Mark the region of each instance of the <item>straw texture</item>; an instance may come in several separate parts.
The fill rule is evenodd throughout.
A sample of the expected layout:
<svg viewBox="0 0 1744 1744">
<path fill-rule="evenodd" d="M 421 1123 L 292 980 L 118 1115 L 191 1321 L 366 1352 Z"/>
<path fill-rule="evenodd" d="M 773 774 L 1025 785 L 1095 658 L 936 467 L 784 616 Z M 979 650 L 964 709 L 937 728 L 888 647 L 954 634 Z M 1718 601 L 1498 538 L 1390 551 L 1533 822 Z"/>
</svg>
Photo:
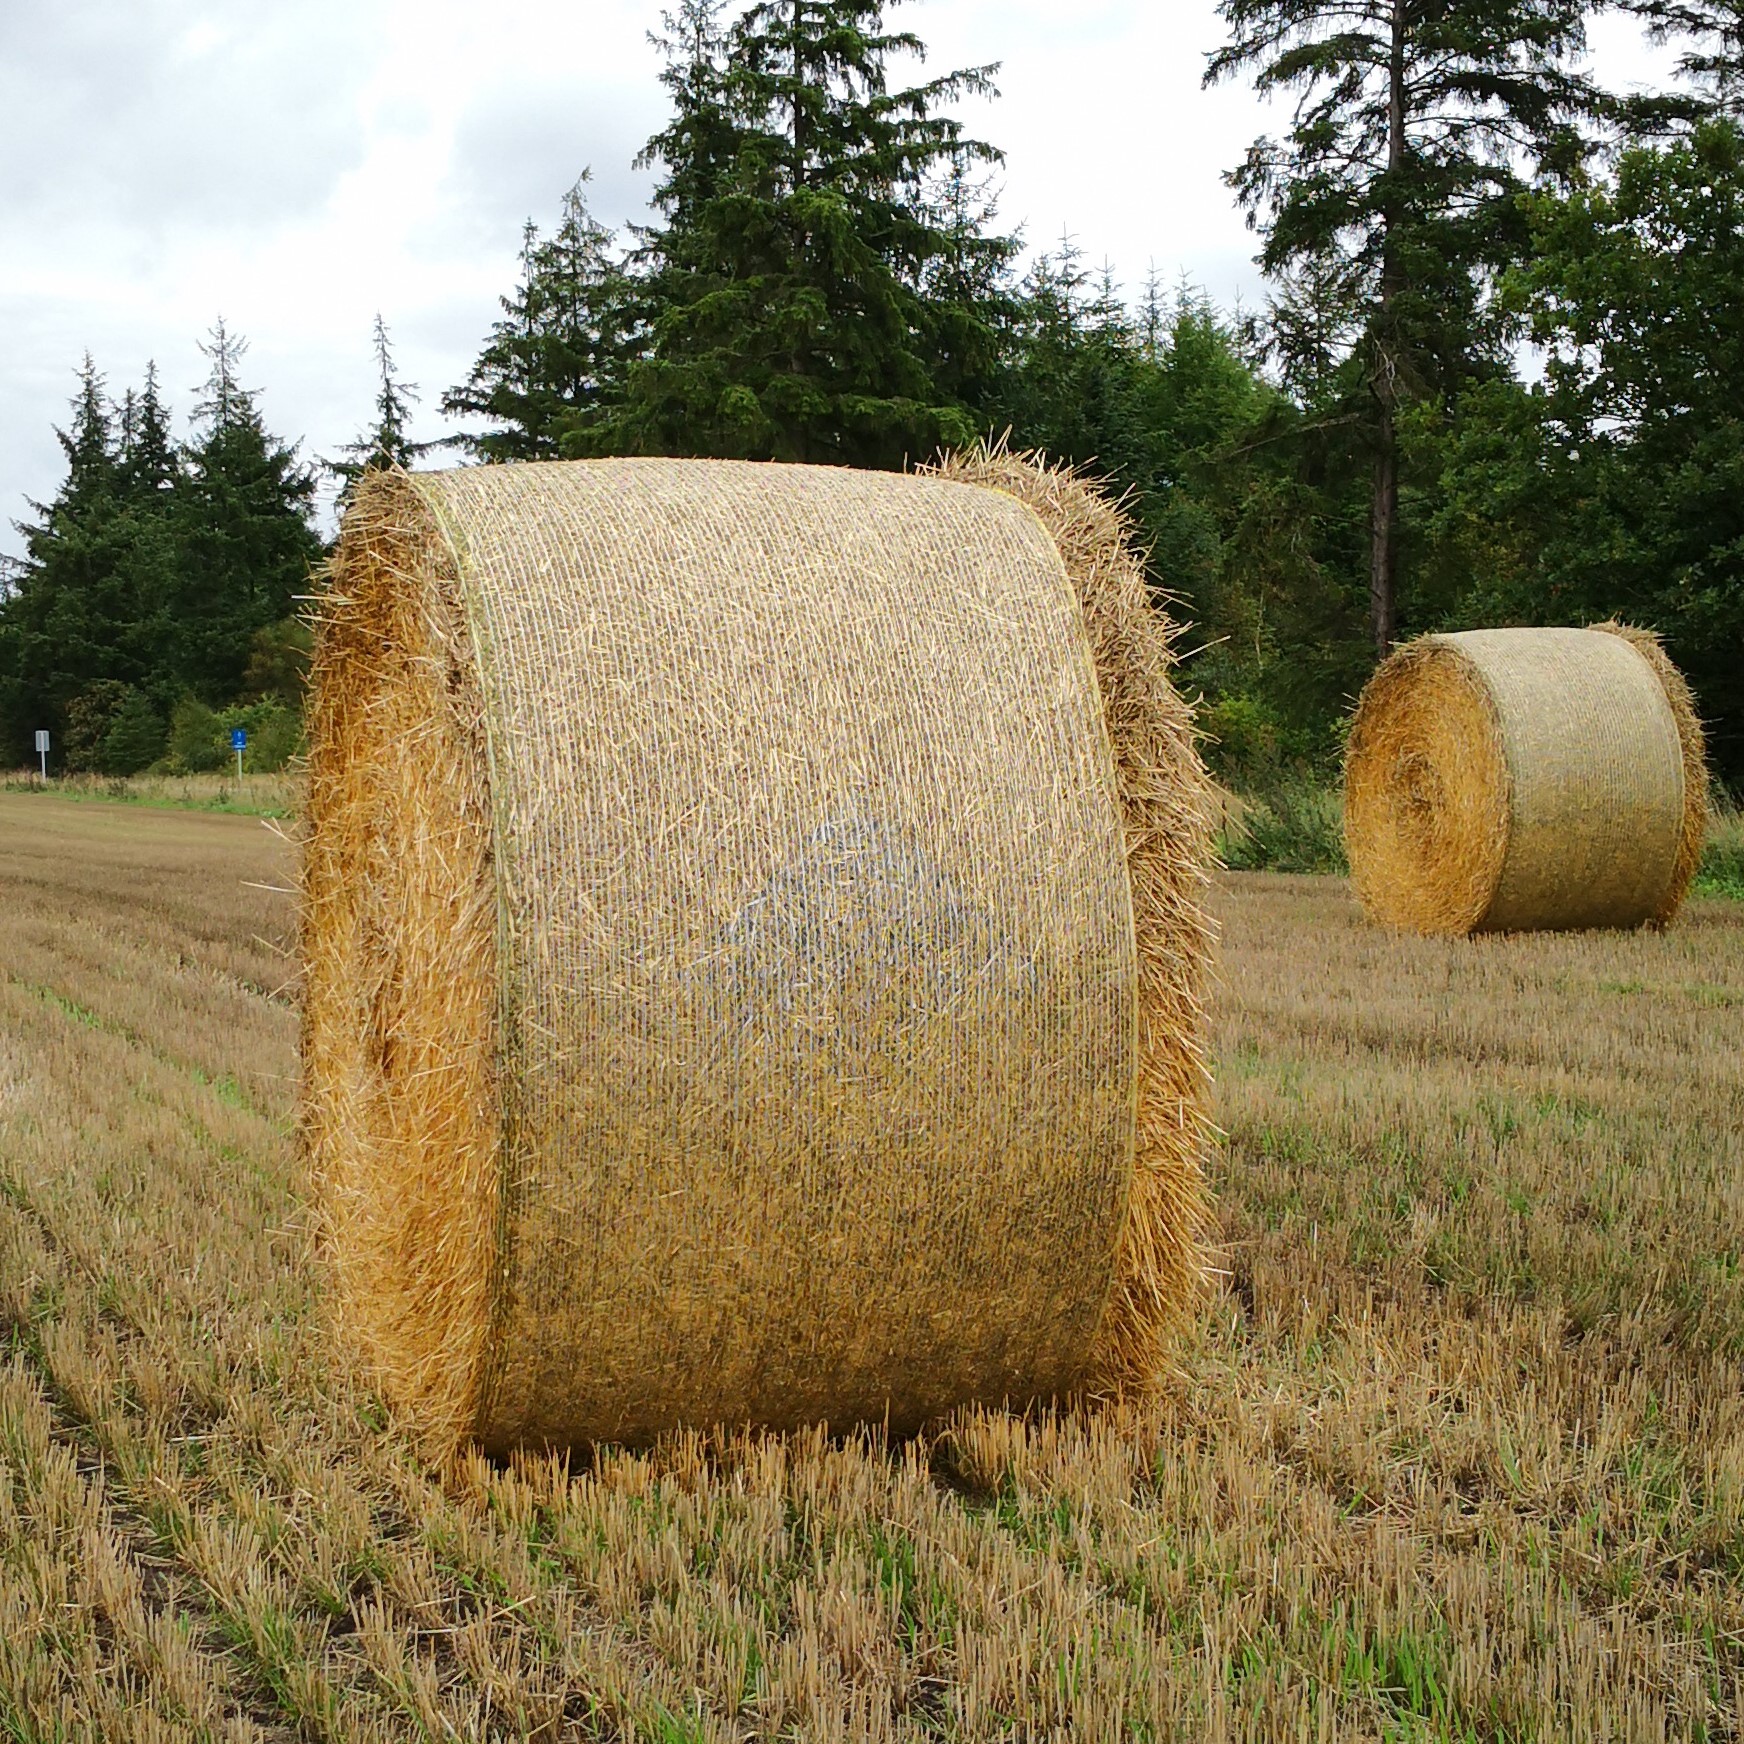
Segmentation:
<svg viewBox="0 0 1744 1744">
<path fill-rule="evenodd" d="M 1060 544 L 1022 502 L 956 481 L 706 462 L 609 461 L 370 478 L 346 519 L 318 651 L 310 762 L 304 1120 L 342 1327 L 434 1451 L 469 1432 L 490 1448 L 647 1438 L 680 1423 L 886 1420 L 906 1429 L 960 1401 L 1042 1398 L 1137 1377 L 1198 1273 L 1203 1090 L 1196 998 L 1205 930 L 1183 893 L 1175 990 L 1183 1059 L 1159 1094 L 1143 858 L 1129 839 L 1118 719 L 1105 719 L 1096 656 Z M 1157 666 L 1176 759 L 1150 772 L 1194 819 L 1198 774 L 1184 715 Z M 1159 1194 L 1153 1132 L 1175 1130 L 1181 1177 Z M 1173 852 L 1201 876 L 1200 832 L 1186 823 Z"/>
<path fill-rule="evenodd" d="M 501 1163 L 499 925 L 483 705 L 452 552 L 418 498 L 400 483 L 362 488 L 347 514 L 320 633 L 308 721 L 307 834 L 303 870 L 302 1126 L 346 1337 L 434 1450 L 453 1444 L 468 1424 L 482 1377 L 497 1262 Z"/>
<path fill-rule="evenodd" d="M 1169 1342 L 1206 1281 L 1205 1242 L 1211 1211 L 1201 1163 L 1210 1133 L 1210 1079 L 1201 1046 L 1205 984 L 1214 935 L 1201 903 L 1213 854 L 1211 787 L 1197 750 L 1191 712 L 1172 684 L 1174 627 L 1152 602 L 1135 536 L 1119 505 L 1072 471 L 998 446 L 985 446 L 945 459 L 936 475 L 1010 494 L 1035 512 L 1061 555 L 1088 630 L 1125 828 L 1140 983 L 1136 1146 L 1129 1210 L 1115 1264 L 1114 1286 L 1084 1377 L 1091 1391 L 1132 1398 L 1148 1393 L 1165 1372 Z"/>
<path fill-rule="evenodd" d="M 1700 729 L 1687 688 L 1651 634 L 1615 624 L 1584 629 L 1502 629 L 1425 637 L 1396 652 L 1376 673 L 1359 702 L 1345 761 L 1345 829 L 1353 881 L 1366 911 L 1384 924 L 1443 933 L 1669 924 L 1699 862 L 1706 813 L 1706 776 Z"/>
</svg>

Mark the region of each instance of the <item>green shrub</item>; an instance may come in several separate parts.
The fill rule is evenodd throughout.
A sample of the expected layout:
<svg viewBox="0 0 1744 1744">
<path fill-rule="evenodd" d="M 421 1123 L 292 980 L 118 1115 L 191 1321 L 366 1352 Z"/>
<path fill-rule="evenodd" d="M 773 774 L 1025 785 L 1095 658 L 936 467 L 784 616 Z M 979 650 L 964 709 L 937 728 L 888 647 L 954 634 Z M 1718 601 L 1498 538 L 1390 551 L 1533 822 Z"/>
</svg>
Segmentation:
<svg viewBox="0 0 1744 1744">
<path fill-rule="evenodd" d="M 112 714 L 98 752 L 96 767 L 100 773 L 113 776 L 129 776 L 145 770 L 164 753 L 166 733 L 164 721 L 149 697 L 135 687 L 129 687 Z"/>
<path fill-rule="evenodd" d="M 1730 897 L 1736 900 L 1744 900 L 1744 810 L 1724 795 L 1716 795 L 1703 855 L 1696 879 L 1697 893 Z"/>
<path fill-rule="evenodd" d="M 277 773 L 304 750 L 301 710 L 275 696 L 214 710 L 190 696 L 178 703 L 172 717 L 166 773 L 193 774 L 219 772 L 235 766 L 230 737 L 234 729 L 242 728 L 248 736 L 243 760 L 244 773 Z"/>
<path fill-rule="evenodd" d="M 221 742 L 228 758 L 231 730 L 240 727 L 246 732 L 247 740 L 243 763 L 245 773 L 273 773 L 281 770 L 304 749 L 301 710 L 275 696 L 235 705 L 220 712 L 217 718 Z"/>
<path fill-rule="evenodd" d="M 1281 776 L 1254 792 L 1242 795 L 1241 819 L 1226 828 L 1219 844 L 1225 865 L 1238 870 L 1266 870 L 1295 873 L 1345 874 L 1348 870 L 1343 841 L 1341 795 L 1306 776 Z"/>
<path fill-rule="evenodd" d="M 172 709 L 167 760 L 170 772 L 178 774 L 210 773 L 223 768 L 227 755 L 227 741 L 221 734 L 218 713 L 189 694 L 183 697 Z"/>
<path fill-rule="evenodd" d="M 244 681 L 244 694 L 257 699 L 274 699 L 291 706 L 299 705 L 306 689 L 313 649 L 313 633 L 308 621 L 294 615 L 260 629 L 253 638 Z"/>
<path fill-rule="evenodd" d="M 1204 737 L 1207 761 L 1217 775 L 1227 782 L 1243 783 L 1253 781 L 1261 772 L 1275 768 L 1279 749 L 1279 725 L 1273 712 L 1263 701 L 1246 695 L 1233 694 L 1206 701 L 1198 710 L 1198 724 Z"/>
<path fill-rule="evenodd" d="M 148 766 L 163 753 L 165 733 L 163 719 L 147 694 L 132 685 L 116 680 L 97 680 L 75 696 L 67 706 L 62 751 L 67 772 L 122 776 L 134 774 Z"/>
<path fill-rule="evenodd" d="M 119 681 L 99 680 L 89 685 L 72 698 L 67 705 L 62 749 L 66 770 L 77 773 L 98 772 L 104 743 L 111 724 L 130 687 Z"/>
</svg>

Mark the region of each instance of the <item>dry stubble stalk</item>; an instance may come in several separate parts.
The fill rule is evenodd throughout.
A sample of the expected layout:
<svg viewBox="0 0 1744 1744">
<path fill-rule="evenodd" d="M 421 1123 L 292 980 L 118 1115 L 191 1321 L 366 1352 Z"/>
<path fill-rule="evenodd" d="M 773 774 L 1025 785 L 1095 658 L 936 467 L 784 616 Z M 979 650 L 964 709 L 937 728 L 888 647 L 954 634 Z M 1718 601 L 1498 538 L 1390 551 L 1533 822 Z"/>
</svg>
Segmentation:
<svg viewBox="0 0 1744 1744">
<path fill-rule="evenodd" d="M 1707 779 L 1701 730 L 1687 686 L 1651 633 L 1612 623 L 1585 629 L 1508 629 L 1425 636 L 1399 650 L 1382 665 L 1363 692 L 1352 727 L 1345 769 L 1345 829 L 1353 881 L 1366 912 L 1384 924 L 1433 933 L 1669 925 L 1699 864 L 1706 819 Z"/>
<path fill-rule="evenodd" d="M 1069 474 L 986 451 L 919 478 L 724 463 L 621 461 L 372 477 L 347 515 L 321 629 L 311 729 L 303 1117 L 342 1330 L 430 1449 L 645 1439 L 679 1423 L 885 1420 L 902 1430 L 958 1402 L 1145 1391 L 1203 1272 L 1205 1073 L 1200 1046 L 1207 807 L 1188 714 L 1169 684 L 1169 628 L 1151 609 L 1118 512 Z"/>
</svg>

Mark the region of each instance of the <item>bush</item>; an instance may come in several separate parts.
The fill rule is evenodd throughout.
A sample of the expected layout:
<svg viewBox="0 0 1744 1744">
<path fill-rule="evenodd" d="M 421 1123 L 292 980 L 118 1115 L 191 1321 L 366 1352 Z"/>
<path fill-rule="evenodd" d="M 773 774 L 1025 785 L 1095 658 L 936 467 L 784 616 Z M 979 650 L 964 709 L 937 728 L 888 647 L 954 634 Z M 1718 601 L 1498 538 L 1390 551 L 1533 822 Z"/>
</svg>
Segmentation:
<svg viewBox="0 0 1744 1744">
<path fill-rule="evenodd" d="M 167 761 L 171 772 L 179 774 L 209 773 L 223 768 L 227 754 L 227 744 L 221 733 L 218 714 L 190 694 L 176 703 L 171 716 Z"/>
<path fill-rule="evenodd" d="M 1199 708 L 1198 723 L 1205 740 L 1207 762 L 1222 780 L 1240 783 L 1253 780 L 1259 772 L 1275 767 L 1279 746 L 1279 728 L 1275 715 L 1264 702 L 1249 696 L 1234 694 L 1207 701 Z"/>
<path fill-rule="evenodd" d="M 63 750 L 65 766 L 71 773 L 97 772 L 102 756 L 102 748 L 110 726 L 130 687 L 116 680 L 98 680 L 70 699 L 66 711 Z"/>
<path fill-rule="evenodd" d="M 1239 821 L 1226 828 L 1219 844 L 1225 864 L 1236 870 L 1266 870 L 1294 873 L 1346 874 L 1348 870 L 1342 831 L 1342 795 L 1303 776 L 1280 777 L 1256 792 L 1245 795 Z"/>
<path fill-rule="evenodd" d="M 240 727 L 248 736 L 243 760 L 245 773 L 276 773 L 304 750 L 301 710 L 275 697 L 213 710 L 189 695 L 177 704 L 172 716 L 166 772 L 174 774 L 212 773 L 233 767 L 232 731 Z"/>
<path fill-rule="evenodd" d="M 308 621 L 294 616 L 261 628 L 253 638 L 244 681 L 244 694 L 258 700 L 276 700 L 290 706 L 299 705 L 307 685 L 313 648 L 313 633 Z"/>
<path fill-rule="evenodd" d="M 1725 896 L 1744 901 L 1744 810 L 1722 794 L 1717 794 L 1709 823 L 1709 829 L 1695 886 L 1699 893 Z"/>
<path fill-rule="evenodd" d="M 243 762 L 246 773 L 270 773 L 279 771 L 304 749 L 301 710 L 276 698 L 268 698 L 255 702 L 236 705 L 221 712 L 218 718 L 222 740 L 227 756 L 231 730 L 240 727 L 246 732 L 247 742 Z"/>
<path fill-rule="evenodd" d="M 1293 720 L 1270 697 L 1254 691 L 1217 688 L 1208 684 L 1195 712 L 1207 763 L 1220 781 L 1240 792 L 1263 792 L 1299 780 L 1335 787 L 1340 779 L 1349 719 L 1313 721 Z"/>
<path fill-rule="evenodd" d="M 113 712 L 100 746 L 96 766 L 100 773 L 115 776 L 129 776 L 141 772 L 163 755 L 166 734 L 163 719 L 149 698 L 137 688 L 129 687 Z"/>
<path fill-rule="evenodd" d="M 72 698 L 66 712 L 63 749 L 65 768 L 70 772 L 125 776 L 143 770 L 163 753 L 165 732 L 162 717 L 149 697 L 136 687 L 117 680 L 98 680 Z"/>
</svg>

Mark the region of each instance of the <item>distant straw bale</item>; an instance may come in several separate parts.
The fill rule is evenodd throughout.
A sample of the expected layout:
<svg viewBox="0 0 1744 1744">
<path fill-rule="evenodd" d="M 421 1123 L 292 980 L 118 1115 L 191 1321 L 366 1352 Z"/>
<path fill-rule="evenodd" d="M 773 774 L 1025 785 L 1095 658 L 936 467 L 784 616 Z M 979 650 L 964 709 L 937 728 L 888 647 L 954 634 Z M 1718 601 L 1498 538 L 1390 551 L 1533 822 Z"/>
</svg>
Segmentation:
<svg viewBox="0 0 1744 1744">
<path fill-rule="evenodd" d="M 1204 787 L 1188 714 L 1169 683 L 1169 628 L 1150 605 L 1118 511 L 1070 474 L 985 450 L 923 478 L 714 462 L 625 460 L 366 477 L 345 519 L 319 638 L 310 726 L 303 1119 L 340 1331 L 429 1450 L 647 1439 L 678 1424 L 881 1421 L 903 1431 L 954 1405 L 1147 1390 L 1203 1275 L 1205 1103 L 1201 1002 L 1208 938 L 1197 902 L 1209 856 Z"/>
<path fill-rule="evenodd" d="M 1426 636 L 1398 650 L 1379 669 L 1359 699 L 1345 767 L 1345 831 L 1353 881 L 1365 910 L 1381 923 L 1431 933 L 1667 925 L 1676 914 L 1699 862 L 1706 817 L 1707 779 L 1701 730 L 1687 686 L 1651 633 L 1612 623 L 1585 629 L 1504 629 Z"/>
</svg>

